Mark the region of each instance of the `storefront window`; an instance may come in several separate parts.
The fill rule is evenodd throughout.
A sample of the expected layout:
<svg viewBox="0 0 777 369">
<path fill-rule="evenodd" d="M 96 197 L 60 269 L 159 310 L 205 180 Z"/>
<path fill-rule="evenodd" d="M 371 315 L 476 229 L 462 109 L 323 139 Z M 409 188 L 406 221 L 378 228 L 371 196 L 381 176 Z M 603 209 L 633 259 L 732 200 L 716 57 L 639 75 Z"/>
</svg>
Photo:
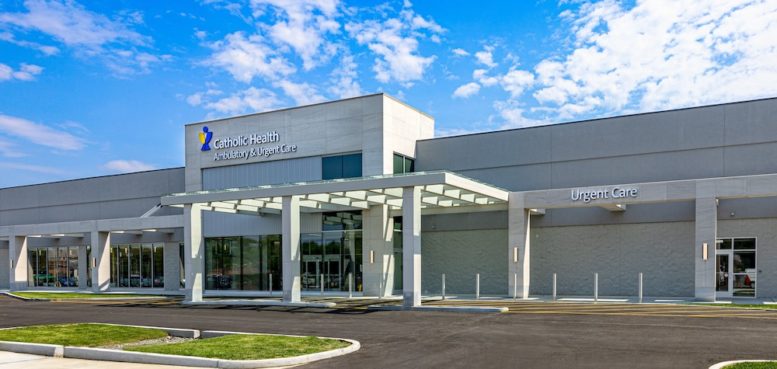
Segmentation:
<svg viewBox="0 0 777 369">
<path fill-rule="evenodd" d="M 272 276 L 273 291 L 281 289 L 281 248 L 280 235 L 266 235 L 260 236 L 225 237 L 206 238 L 205 243 L 206 250 L 205 255 L 206 283 L 205 288 L 209 290 L 270 290 L 270 277 Z"/>
<path fill-rule="evenodd" d="M 156 243 L 154 244 L 134 244 L 116 245 L 111 247 L 111 287 L 128 288 L 160 288 L 164 287 L 164 243 Z"/>
<path fill-rule="evenodd" d="M 80 279 L 78 267 L 78 246 L 72 246 L 70 247 L 52 247 L 34 248 L 29 251 L 29 261 L 31 268 L 31 277 L 28 284 L 32 287 L 79 287 L 79 280 L 88 280 L 88 270 L 87 275 Z"/>
</svg>

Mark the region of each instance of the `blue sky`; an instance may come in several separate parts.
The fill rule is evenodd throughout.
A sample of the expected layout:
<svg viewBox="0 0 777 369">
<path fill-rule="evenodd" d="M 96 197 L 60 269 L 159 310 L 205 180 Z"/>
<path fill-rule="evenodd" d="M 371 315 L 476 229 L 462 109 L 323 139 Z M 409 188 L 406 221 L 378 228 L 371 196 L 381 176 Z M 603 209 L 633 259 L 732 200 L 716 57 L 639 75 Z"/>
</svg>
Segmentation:
<svg viewBox="0 0 777 369">
<path fill-rule="evenodd" d="M 775 1 L 525 1 L 395 1 L 295 0 L 89 1 L 5 0 L 0 3 L 0 171 L 0 187 L 183 165 L 183 125 L 190 122 L 385 91 L 435 116 L 438 136 L 520 127 L 773 96 L 777 96 L 777 6 Z"/>
</svg>

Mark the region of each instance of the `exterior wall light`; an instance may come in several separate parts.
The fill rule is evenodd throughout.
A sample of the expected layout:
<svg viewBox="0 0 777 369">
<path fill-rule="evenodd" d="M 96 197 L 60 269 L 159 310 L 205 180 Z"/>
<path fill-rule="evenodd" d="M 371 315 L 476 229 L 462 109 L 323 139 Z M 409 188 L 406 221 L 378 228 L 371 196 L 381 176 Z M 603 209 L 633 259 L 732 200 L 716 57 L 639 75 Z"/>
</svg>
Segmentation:
<svg viewBox="0 0 777 369">
<path fill-rule="evenodd" d="M 374 250 L 370 250 L 369 259 L 370 264 L 373 264 L 374 262 Z"/>
<path fill-rule="evenodd" d="M 96 268 L 96 257 L 93 257 L 92 260 L 92 267 L 95 268 Z"/>
<path fill-rule="evenodd" d="M 518 263 L 519 262 L 518 247 L 514 247 L 513 250 L 513 261 L 514 263 Z"/>
<path fill-rule="evenodd" d="M 708 260 L 708 243 L 706 242 L 705 241 L 702 245 L 703 260 L 706 261 Z"/>
</svg>

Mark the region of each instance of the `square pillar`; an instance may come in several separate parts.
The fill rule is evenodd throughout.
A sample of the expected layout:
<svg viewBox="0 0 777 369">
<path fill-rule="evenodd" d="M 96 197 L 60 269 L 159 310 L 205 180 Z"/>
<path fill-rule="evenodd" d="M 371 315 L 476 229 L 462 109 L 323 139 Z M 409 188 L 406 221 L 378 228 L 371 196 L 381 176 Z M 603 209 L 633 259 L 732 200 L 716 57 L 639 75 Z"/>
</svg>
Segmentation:
<svg viewBox="0 0 777 369">
<path fill-rule="evenodd" d="M 185 266 L 186 278 L 185 276 L 186 298 L 187 302 L 202 302 L 204 283 L 204 241 L 202 229 L 202 209 L 200 204 L 188 204 L 184 206 L 184 231 L 185 253 Z"/>
<path fill-rule="evenodd" d="M 373 296 L 382 297 L 391 295 L 394 288 L 394 266 L 395 268 L 393 237 L 393 220 L 390 216 L 388 206 L 384 205 L 371 206 L 368 210 L 363 211 L 363 291 L 365 296 Z"/>
<path fill-rule="evenodd" d="M 9 275 L 9 288 L 12 290 L 23 290 L 29 288 L 29 275 L 31 271 L 28 258 L 28 240 L 27 236 L 10 235 L 9 240 L 10 272 Z"/>
<path fill-rule="evenodd" d="M 717 226 L 717 200 L 713 197 L 697 197 L 695 202 L 695 242 L 694 246 L 695 274 L 695 299 L 703 301 L 715 301 L 715 277 Z M 707 260 L 704 260 L 704 245 L 707 244 Z M 697 184 L 697 196 L 700 192 Z"/>
<path fill-rule="evenodd" d="M 88 289 L 88 264 L 92 261 L 88 260 L 87 249 L 86 245 L 78 246 L 78 289 L 83 290 Z"/>
<path fill-rule="evenodd" d="M 286 196 L 282 198 L 282 273 L 283 277 L 282 281 L 283 297 L 283 302 L 301 302 L 300 296 L 301 284 L 300 271 L 301 253 L 299 241 L 300 239 L 300 217 L 299 198 L 292 196 Z"/>
<path fill-rule="evenodd" d="M 180 254 L 180 242 L 166 242 L 164 245 L 164 291 L 178 292 L 181 289 L 180 284 L 181 271 Z"/>
<path fill-rule="evenodd" d="M 524 195 L 520 193 L 510 193 L 508 203 L 508 248 L 507 252 L 508 262 L 508 295 L 517 298 L 521 298 L 525 299 L 529 297 L 530 281 L 530 245 L 531 241 L 530 226 L 530 210 L 524 207 Z"/>
<path fill-rule="evenodd" d="M 402 224 L 403 250 L 403 305 L 407 308 L 421 305 L 421 192 L 421 187 L 405 187 L 403 190 L 402 212 L 403 216 Z"/>
<path fill-rule="evenodd" d="M 88 261 L 92 263 L 92 290 L 95 292 L 104 292 L 109 290 L 110 284 L 110 275 L 111 269 L 110 260 L 111 232 L 104 232 L 94 231 L 90 233 L 92 253 L 92 260 Z M 80 255 L 79 257 L 79 269 L 80 267 Z"/>
</svg>

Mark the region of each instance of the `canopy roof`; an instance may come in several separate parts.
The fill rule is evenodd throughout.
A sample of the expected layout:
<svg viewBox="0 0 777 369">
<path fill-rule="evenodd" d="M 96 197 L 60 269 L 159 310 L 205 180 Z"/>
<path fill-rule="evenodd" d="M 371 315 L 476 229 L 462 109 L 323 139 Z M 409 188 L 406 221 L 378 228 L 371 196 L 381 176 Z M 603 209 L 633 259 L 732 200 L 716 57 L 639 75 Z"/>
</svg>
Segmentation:
<svg viewBox="0 0 777 369">
<path fill-rule="evenodd" d="M 422 208 L 445 208 L 502 204 L 508 201 L 508 191 L 448 171 L 436 171 L 315 181 L 213 190 L 199 191 L 173 194 L 162 198 L 162 206 L 182 206 L 188 204 L 199 204 L 206 210 L 234 213 L 258 213 L 268 210 L 280 210 L 282 196 L 298 196 L 300 206 L 309 210 L 328 211 L 368 209 L 372 205 L 387 205 L 393 210 L 402 208 L 402 192 L 405 187 L 421 187 Z"/>
</svg>

